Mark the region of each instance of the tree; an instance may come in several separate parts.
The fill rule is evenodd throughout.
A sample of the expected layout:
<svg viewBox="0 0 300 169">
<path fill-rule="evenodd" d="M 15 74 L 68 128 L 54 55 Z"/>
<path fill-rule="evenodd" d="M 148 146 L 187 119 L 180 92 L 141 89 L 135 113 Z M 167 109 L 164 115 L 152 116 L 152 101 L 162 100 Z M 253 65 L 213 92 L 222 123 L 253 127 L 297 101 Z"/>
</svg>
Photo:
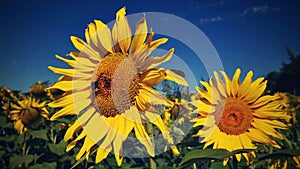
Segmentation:
<svg viewBox="0 0 300 169">
<path fill-rule="evenodd" d="M 272 92 L 276 91 L 287 92 L 297 95 L 300 95 L 300 55 L 296 56 L 292 50 L 288 48 L 287 51 L 289 58 L 290 63 L 283 63 L 281 68 L 279 72 L 274 71 L 267 74 L 266 78 L 268 81 L 268 89 Z"/>
</svg>

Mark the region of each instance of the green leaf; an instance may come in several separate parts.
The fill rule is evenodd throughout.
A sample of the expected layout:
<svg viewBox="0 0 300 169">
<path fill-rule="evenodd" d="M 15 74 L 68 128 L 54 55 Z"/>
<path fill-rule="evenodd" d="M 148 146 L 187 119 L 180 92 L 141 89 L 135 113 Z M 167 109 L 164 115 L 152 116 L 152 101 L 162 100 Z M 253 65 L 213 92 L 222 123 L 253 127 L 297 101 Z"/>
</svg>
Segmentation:
<svg viewBox="0 0 300 169">
<path fill-rule="evenodd" d="M 286 150 L 279 150 L 274 152 L 270 154 L 265 154 L 261 156 L 260 156 L 255 160 L 260 161 L 272 158 L 273 159 L 279 159 L 285 157 L 299 156 L 300 154 L 300 150 L 290 150 L 284 149 Z"/>
<path fill-rule="evenodd" d="M 252 151 L 255 149 L 245 149 L 237 150 L 230 152 L 225 149 L 194 149 L 186 154 L 179 165 L 179 168 L 184 168 L 193 164 L 201 161 L 214 160 L 224 160 L 224 158 L 229 157 L 233 155 L 243 153 L 247 153 Z"/>
<path fill-rule="evenodd" d="M 6 128 L 8 125 L 7 121 L 7 117 L 3 116 L 0 116 L 0 127 L 2 128 Z"/>
<path fill-rule="evenodd" d="M 15 167 L 20 166 L 24 164 L 26 164 L 24 165 L 28 164 L 33 161 L 33 155 L 29 155 L 22 157 L 24 156 L 20 156 L 18 155 L 14 154 L 10 157 L 9 161 L 10 165 L 10 168 L 17 168 Z"/>
<path fill-rule="evenodd" d="M 45 140 L 48 140 L 47 133 L 47 131 L 45 130 L 29 130 L 28 132 L 31 136 Z"/>
<path fill-rule="evenodd" d="M 212 169 L 230 169 L 229 165 L 224 166 L 223 163 L 224 162 L 215 162 L 211 163 L 211 164 L 209 168 Z"/>
<path fill-rule="evenodd" d="M 2 159 L 2 157 L 5 153 L 5 151 L 4 150 L 0 150 L 0 159 Z"/>
<path fill-rule="evenodd" d="M 49 162 L 46 162 L 42 163 L 42 165 L 43 169 L 55 169 L 57 165 L 55 162 L 47 163 Z"/>
<path fill-rule="evenodd" d="M 67 143 L 63 141 L 62 141 L 58 144 L 51 144 L 49 143 L 47 144 L 51 152 L 52 152 L 60 156 L 67 153 L 66 152 L 65 150 L 66 150 Z"/>
<path fill-rule="evenodd" d="M 34 166 L 30 166 L 29 169 L 43 169 L 43 168 L 42 164 L 35 164 Z"/>
<path fill-rule="evenodd" d="M 36 164 L 32 166 L 29 167 L 29 169 L 55 169 L 57 165 L 55 162 L 50 163 L 46 162 L 45 162 L 41 164 Z"/>
<path fill-rule="evenodd" d="M 3 141 L 9 143 L 7 142 L 11 142 L 15 140 L 15 136 L 13 135 L 9 135 L 11 136 L 0 137 L 0 141 Z"/>
</svg>

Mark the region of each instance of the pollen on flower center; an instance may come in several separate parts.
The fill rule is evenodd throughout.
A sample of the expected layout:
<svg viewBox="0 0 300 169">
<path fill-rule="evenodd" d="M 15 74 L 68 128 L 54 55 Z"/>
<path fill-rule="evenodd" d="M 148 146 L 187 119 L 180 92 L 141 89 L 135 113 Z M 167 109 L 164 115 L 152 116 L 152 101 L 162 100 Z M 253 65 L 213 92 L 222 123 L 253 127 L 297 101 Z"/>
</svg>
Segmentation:
<svg viewBox="0 0 300 169">
<path fill-rule="evenodd" d="M 135 98 L 138 93 L 140 76 L 136 72 L 134 64 L 129 61 L 125 56 L 119 53 L 114 53 L 105 57 L 101 62 L 98 68 L 95 80 L 95 92 L 96 102 L 99 109 L 100 113 L 106 117 L 113 117 L 124 112 L 124 111 L 129 109 L 131 105 L 135 104 Z"/>
<path fill-rule="evenodd" d="M 218 113 L 222 113 L 216 121 L 219 122 L 218 126 L 221 131 L 230 135 L 238 135 L 245 132 L 251 127 L 252 118 L 252 112 L 251 110 L 246 103 L 237 99 L 233 98 L 227 98 L 224 105 L 224 110 L 222 111 L 223 110 L 218 111 Z"/>
</svg>

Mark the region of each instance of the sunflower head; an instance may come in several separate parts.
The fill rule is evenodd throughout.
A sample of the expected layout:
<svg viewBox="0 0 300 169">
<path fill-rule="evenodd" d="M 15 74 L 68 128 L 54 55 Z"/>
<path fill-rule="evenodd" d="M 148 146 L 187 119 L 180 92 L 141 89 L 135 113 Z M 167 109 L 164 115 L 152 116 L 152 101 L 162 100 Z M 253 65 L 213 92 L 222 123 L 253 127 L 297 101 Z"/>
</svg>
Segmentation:
<svg viewBox="0 0 300 169">
<path fill-rule="evenodd" d="M 291 157 L 291 159 L 292 163 L 295 168 L 300 168 L 300 156 L 293 156 L 295 157 Z"/>
<path fill-rule="evenodd" d="M 96 20 L 89 24 L 85 32 L 85 41 L 72 35 L 71 40 L 78 51 L 74 51 L 67 55 L 70 58 L 64 58 L 57 55 L 56 58 L 65 62 L 72 68 L 67 69 L 49 66 L 49 69 L 58 74 L 63 74 L 54 85 L 47 89 L 56 89 L 62 90 L 64 94 L 49 104 L 52 108 L 62 108 L 52 116 L 51 120 L 68 115 L 77 115 L 78 119 L 74 123 L 66 132 L 64 140 L 66 141 L 71 139 L 73 135 L 79 134 L 77 138 L 72 141 L 67 148 L 68 151 L 75 146 L 78 140 L 84 139 L 84 143 L 76 157 L 77 160 L 84 155 L 88 157 L 92 150 L 97 150 L 96 162 L 99 162 L 106 158 L 109 152 L 113 150 L 118 164 L 121 165 L 122 159 L 123 143 L 131 132 L 136 137 L 135 139 L 144 145 L 147 155 L 154 156 L 154 150 L 153 143 L 150 138 L 145 122 L 150 123 L 158 127 L 167 143 L 172 150 L 178 154 L 177 150 L 167 128 L 155 106 L 157 104 L 170 106 L 172 103 L 161 94 L 153 88 L 163 80 L 170 80 L 187 87 L 187 83 L 183 77 L 170 70 L 163 68 L 155 68 L 160 64 L 170 60 L 175 50 L 171 49 L 163 56 L 148 57 L 157 47 L 167 42 L 167 38 L 153 40 L 154 32 L 148 29 L 145 15 L 136 25 L 135 33 L 133 35 L 126 16 L 126 11 L 125 7 L 117 11 L 115 23 L 111 29 L 100 20 Z"/>
<path fill-rule="evenodd" d="M 15 101 L 16 98 L 13 92 L 9 89 L 5 87 L 1 87 L 0 90 L 0 108 L 1 112 L 6 114 L 7 113 L 9 112 L 10 108 L 10 102 Z"/>
<path fill-rule="evenodd" d="M 21 100 L 22 101 L 17 101 L 17 104 L 11 104 L 12 110 L 10 111 L 11 117 L 10 117 L 14 122 L 14 127 L 21 135 L 23 131 L 27 131 L 28 128 L 37 128 L 42 121 L 44 119 L 48 119 L 48 114 L 49 114 L 46 108 L 46 102 L 40 103 L 33 98 L 30 97 L 29 99 Z"/>
<path fill-rule="evenodd" d="M 267 84 L 264 78 L 259 78 L 253 81 L 252 82 L 253 71 L 248 72 L 243 82 L 240 81 L 240 69 L 237 69 L 232 79 L 229 78 L 225 72 L 221 72 L 223 78 L 220 77 L 218 73 L 214 72 L 215 79 L 211 78 L 209 82 L 200 81 L 205 89 L 199 87 L 195 88 L 198 90 L 200 99 L 192 102 L 192 104 L 198 107 L 198 117 L 192 120 L 195 122 L 194 127 L 198 126 L 202 126 L 202 129 L 194 135 L 201 137 L 204 144 L 205 142 L 204 148 L 213 144 L 213 148 L 223 148 L 232 151 L 238 149 L 251 149 L 255 148 L 254 142 L 262 143 L 267 145 L 271 145 L 280 149 L 280 146 L 276 143 L 276 139 L 283 139 L 282 135 L 275 129 L 288 129 L 286 124 L 289 120 L 290 116 L 280 109 L 283 106 L 279 96 L 273 95 L 263 95 Z M 242 154 L 248 161 L 249 159 L 249 154 Z M 237 154 L 236 156 L 239 161 L 241 159 L 241 155 Z"/>
<path fill-rule="evenodd" d="M 291 118 L 289 122 L 289 126 L 293 126 L 293 125 L 297 124 L 297 109 L 299 108 L 299 104 L 297 102 L 297 96 L 295 96 L 291 94 L 283 92 L 278 92 L 274 94 L 276 96 L 280 99 L 277 100 L 281 101 L 282 107 L 281 107 L 284 112 L 286 112 L 286 114 L 291 116 Z"/>
<path fill-rule="evenodd" d="M 41 83 L 41 81 L 38 81 L 38 82 L 31 86 L 29 91 L 30 95 L 36 98 L 42 98 L 46 96 L 46 90 L 45 92 L 46 87 L 45 84 Z"/>
</svg>

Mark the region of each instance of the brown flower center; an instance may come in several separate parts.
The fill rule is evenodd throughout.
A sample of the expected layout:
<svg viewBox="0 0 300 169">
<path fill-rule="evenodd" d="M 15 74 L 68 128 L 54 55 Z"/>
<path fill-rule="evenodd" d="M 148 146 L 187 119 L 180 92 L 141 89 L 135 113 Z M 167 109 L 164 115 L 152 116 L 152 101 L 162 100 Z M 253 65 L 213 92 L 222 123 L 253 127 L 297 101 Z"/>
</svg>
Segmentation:
<svg viewBox="0 0 300 169">
<path fill-rule="evenodd" d="M 125 56 L 116 52 L 105 57 L 101 62 L 97 71 L 95 82 L 95 92 L 96 102 L 99 109 L 100 113 L 106 117 L 113 117 L 124 112 L 124 111 L 129 109 L 131 105 L 135 104 L 135 98 L 139 91 L 139 87 L 140 75 L 136 73 L 136 69 L 134 63 Z"/>
<path fill-rule="evenodd" d="M 38 109 L 32 108 L 28 108 L 21 110 L 20 117 L 23 124 L 28 125 L 33 123 L 37 121 L 40 113 Z"/>
<path fill-rule="evenodd" d="M 224 108 L 222 105 L 221 107 L 225 109 L 219 110 L 218 113 L 222 113 L 220 117 L 215 119 L 218 123 L 219 121 L 218 126 L 221 131 L 230 135 L 238 135 L 246 132 L 251 126 L 252 118 L 253 118 L 251 109 L 249 107 L 246 103 L 237 99 L 233 98 L 227 98 L 225 102 Z"/>
<path fill-rule="evenodd" d="M 30 95 L 34 96 L 35 97 L 42 97 L 46 95 L 45 88 L 43 84 L 37 83 L 33 85 L 30 89 Z"/>
</svg>

